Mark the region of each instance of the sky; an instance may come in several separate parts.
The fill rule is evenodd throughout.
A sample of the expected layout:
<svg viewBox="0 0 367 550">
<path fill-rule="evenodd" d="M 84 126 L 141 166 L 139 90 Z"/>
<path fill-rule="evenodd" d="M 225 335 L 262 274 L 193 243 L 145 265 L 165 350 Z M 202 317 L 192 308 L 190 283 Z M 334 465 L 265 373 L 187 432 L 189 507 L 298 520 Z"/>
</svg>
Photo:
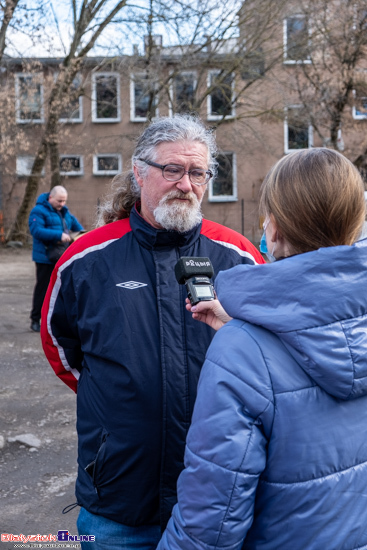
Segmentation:
<svg viewBox="0 0 367 550">
<path fill-rule="evenodd" d="M 64 55 L 70 44 L 73 28 L 72 22 L 73 18 L 71 6 L 72 2 L 68 0 L 52 0 L 40 1 L 41 10 L 37 9 L 38 0 L 28 0 L 22 3 L 26 9 L 18 9 L 17 15 L 22 24 L 15 24 L 13 28 L 8 28 L 6 54 L 13 56 L 59 57 Z M 118 52 L 132 54 L 132 41 L 123 40 L 125 47 L 121 47 L 121 25 L 115 25 L 111 24 L 100 40 L 98 46 L 94 49 L 93 54 L 98 55 L 106 55 L 106 50 L 111 50 L 111 56 Z M 107 7 L 115 6 L 116 2 L 109 1 Z M 76 3 L 80 7 L 81 1 Z M 137 4 L 145 3 L 143 0 Z M 38 26 L 37 31 L 33 29 Z"/>
<path fill-rule="evenodd" d="M 58 57 L 64 55 L 69 46 L 73 30 L 72 0 L 23 0 L 24 9 L 18 9 L 18 18 L 22 23 L 22 32 L 18 28 L 8 29 L 6 54 L 17 57 L 25 56 L 30 57 Z M 143 35 L 147 33 L 146 19 L 149 12 L 149 0 L 132 0 L 121 10 L 118 22 L 109 25 L 90 55 L 132 55 L 134 43 L 142 54 L 143 48 Z M 210 24 L 220 17 L 220 11 L 225 9 L 231 18 L 238 8 L 239 0 L 182 0 L 184 14 L 196 6 L 201 8 L 209 7 L 209 13 L 205 20 L 200 23 L 202 34 L 209 33 L 214 26 Z M 163 34 L 163 47 L 192 39 L 195 34 L 188 21 L 173 19 L 168 25 L 156 22 L 153 27 L 153 34 Z M 110 9 L 116 5 L 117 0 L 106 0 L 106 9 Z M 31 30 L 37 23 L 39 27 L 35 33 Z M 81 0 L 76 0 L 77 7 L 80 8 Z M 37 9 L 38 4 L 42 6 L 41 11 Z M 175 0 L 165 0 L 171 3 Z"/>
</svg>

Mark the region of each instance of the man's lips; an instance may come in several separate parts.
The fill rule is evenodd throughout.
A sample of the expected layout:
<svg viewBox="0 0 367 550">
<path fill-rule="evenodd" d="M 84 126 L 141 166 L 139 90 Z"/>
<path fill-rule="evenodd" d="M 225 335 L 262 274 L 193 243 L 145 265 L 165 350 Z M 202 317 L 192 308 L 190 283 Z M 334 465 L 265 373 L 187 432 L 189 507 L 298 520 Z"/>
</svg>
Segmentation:
<svg viewBox="0 0 367 550">
<path fill-rule="evenodd" d="M 175 201 L 190 202 L 190 203 L 192 202 L 190 198 L 174 197 L 167 200 L 171 201 Z"/>
<path fill-rule="evenodd" d="M 165 197 L 162 201 L 162 205 L 163 203 L 167 204 L 171 203 L 175 201 L 181 202 L 185 202 L 191 205 L 195 205 L 195 197 L 191 194 L 177 194 L 175 195 L 169 195 Z"/>
</svg>

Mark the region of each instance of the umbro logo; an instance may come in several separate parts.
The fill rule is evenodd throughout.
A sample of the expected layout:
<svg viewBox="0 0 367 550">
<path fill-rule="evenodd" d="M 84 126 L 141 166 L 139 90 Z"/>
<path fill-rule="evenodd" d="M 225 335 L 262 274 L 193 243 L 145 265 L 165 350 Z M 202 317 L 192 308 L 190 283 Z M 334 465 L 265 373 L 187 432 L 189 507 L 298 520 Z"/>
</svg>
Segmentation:
<svg viewBox="0 0 367 550">
<path fill-rule="evenodd" d="M 132 290 L 133 289 L 135 289 L 147 286 L 147 284 L 134 281 L 129 281 L 127 282 L 116 284 L 116 286 Z"/>
</svg>

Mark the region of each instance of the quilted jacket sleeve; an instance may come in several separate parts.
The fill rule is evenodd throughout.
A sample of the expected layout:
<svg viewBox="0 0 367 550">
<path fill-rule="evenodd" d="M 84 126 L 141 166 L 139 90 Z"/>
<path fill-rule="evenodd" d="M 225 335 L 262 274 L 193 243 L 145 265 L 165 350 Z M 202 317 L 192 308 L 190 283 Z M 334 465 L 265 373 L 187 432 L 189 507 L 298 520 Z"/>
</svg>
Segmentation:
<svg viewBox="0 0 367 550">
<path fill-rule="evenodd" d="M 45 209 L 41 206 L 37 206 L 32 209 L 29 219 L 29 227 L 31 235 L 35 238 L 45 243 L 56 242 L 61 239 L 63 229 L 60 221 L 60 226 L 51 224 L 49 218 L 47 222 L 47 216 L 50 217 Z"/>
<path fill-rule="evenodd" d="M 70 256 L 70 247 L 63 256 L 62 260 L 58 263 L 53 271 L 42 309 L 41 338 L 44 351 L 49 362 L 58 377 L 76 392 L 79 375 L 82 367 L 83 357 L 77 326 L 77 302 L 75 298 L 73 281 L 71 275 L 71 269 L 65 269 L 61 262 L 66 262 Z"/>
<path fill-rule="evenodd" d="M 79 222 L 76 217 L 69 213 L 70 218 L 70 222 L 68 225 L 70 230 L 75 232 L 80 231 L 81 231 L 84 229 L 82 225 Z"/>
<path fill-rule="evenodd" d="M 185 456 L 185 469 L 178 479 L 178 502 L 158 547 L 159 550 L 183 550 L 224 548 L 228 550 L 240 549 L 252 523 L 256 490 L 259 478 L 266 465 L 267 442 L 271 431 L 274 411 L 271 384 L 267 368 L 260 347 L 247 330 L 248 324 L 236 320 L 230 322 L 217 332 L 210 347 L 201 373 L 192 424 L 188 434 Z"/>
</svg>

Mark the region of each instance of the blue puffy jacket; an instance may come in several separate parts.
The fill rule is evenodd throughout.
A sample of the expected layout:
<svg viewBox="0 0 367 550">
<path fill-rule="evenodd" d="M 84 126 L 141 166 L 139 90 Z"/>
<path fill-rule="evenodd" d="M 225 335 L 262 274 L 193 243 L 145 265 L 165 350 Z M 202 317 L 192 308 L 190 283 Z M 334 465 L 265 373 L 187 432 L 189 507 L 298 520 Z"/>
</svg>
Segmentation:
<svg viewBox="0 0 367 550">
<path fill-rule="evenodd" d="M 192 424 L 188 434 L 184 470 L 178 480 L 178 501 L 158 550 L 211 550 L 215 549 L 272 550 L 346 550 L 367 549 L 367 239 L 352 246 L 331 247 L 285 259 L 276 263 L 252 267 L 239 266 L 218 275 L 216 282 L 218 297 L 229 314 L 236 318 L 218 331 L 211 344 L 201 373 Z"/>
<path fill-rule="evenodd" d="M 176 501 L 176 482 L 183 465 L 185 442 L 194 403 L 198 378 L 213 332 L 206 324 L 195 322 L 185 308 L 186 287 L 177 283 L 174 268 L 180 256 L 205 256 L 211 259 L 215 273 L 243 263 L 252 265 L 263 260 L 256 248 L 239 234 L 218 224 L 205 220 L 187 233 L 155 229 L 133 208 L 130 218 L 115 222 L 90 232 L 72 244 L 62 257 L 52 275 L 42 312 L 41 334 L 45 353 L 58 376 L 77 392 L 78 470 L 76 493 L 78 503 L 91 512 L 127 525 L 166 524 Z"/>
<path fill-rule="evenodd" d="M 38 198 L 35 206 L 31 211 L 29 218 L 29 226 L 33 241 L 32 260 L 37 263 L 52 264 L 52 262 L 48 259 L 46 249 L 47 245 L 54 244 L 60 240 L 64 229 L 62 221 L 58 212 L 48 201 L 49 193 L 43 193 Z M 60 212 L 65 221 L 67 227 L 69 231 L 75 232 L 83 230 L 82 226 L 75 217 L 71 214 L 66 206 L 63 206 Z"/>
</svg>

